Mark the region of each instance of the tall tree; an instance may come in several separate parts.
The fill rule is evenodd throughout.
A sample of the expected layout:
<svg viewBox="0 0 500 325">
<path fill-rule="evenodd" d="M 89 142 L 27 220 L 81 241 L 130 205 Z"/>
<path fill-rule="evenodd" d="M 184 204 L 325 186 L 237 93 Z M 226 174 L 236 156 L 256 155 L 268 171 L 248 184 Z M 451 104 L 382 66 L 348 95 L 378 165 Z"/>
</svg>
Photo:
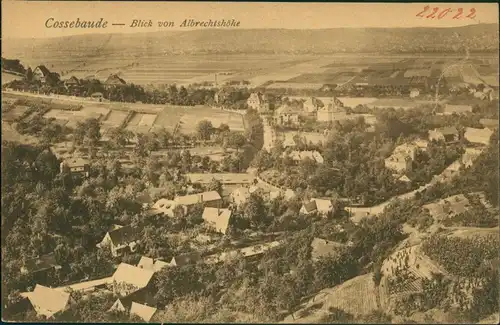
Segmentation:
<svg viewBox="0 0 500 325">
<path fill-rule="evenodd" d="M 201 140 L 210 140 L 210 138 L 213 132 L 213 127 L 211 122 L 207 120 L 203 120 L 199 122 L 197 126 L 197 131 L 198 135 Z"/>
</svg>

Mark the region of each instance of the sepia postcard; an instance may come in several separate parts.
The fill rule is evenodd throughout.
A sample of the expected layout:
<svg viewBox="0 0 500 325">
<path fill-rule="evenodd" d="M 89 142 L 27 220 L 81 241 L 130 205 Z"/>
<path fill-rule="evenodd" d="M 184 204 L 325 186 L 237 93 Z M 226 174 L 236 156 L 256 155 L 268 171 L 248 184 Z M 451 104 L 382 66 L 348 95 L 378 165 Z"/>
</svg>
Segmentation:
<svg viewBox="0 0 500 325">
<path fill-rule="evenodd" d="M 10 322 L 151 323 L 220 323 L 497 324 L 499 320 L 499 3 L 360 3 L 69 1 L 2 1 L 1 192 L 2 320 Z"/>
</svg>

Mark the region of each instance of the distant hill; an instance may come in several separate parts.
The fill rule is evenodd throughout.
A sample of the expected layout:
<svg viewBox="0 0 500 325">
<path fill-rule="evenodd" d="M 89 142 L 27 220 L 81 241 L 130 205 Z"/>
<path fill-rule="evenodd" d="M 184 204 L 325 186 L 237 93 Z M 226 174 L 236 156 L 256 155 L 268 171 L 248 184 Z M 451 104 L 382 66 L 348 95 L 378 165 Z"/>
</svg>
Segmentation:
<svg viewBox="0 0 500 325">
<path fill-rule="evenodd" d="M 392 53 L 455 52 L 465 45 L 472 51 L 498 51 L 498 24 L 480 24 L 452 28 L 345 28 L 310 30 L 272 29 L 252 29 L 248 30 L 238 29 L 227 30 L 219 29 L 209 29 L 186 31 L 127 34 L 91 34 L 75 36 L 33 40 L 29 39 L 17 40 L 3 40 L 2 56 L 21 58 L 27 55 L 38 57 L 73 54 L 80 58 L 111 55 L 114 53 L 124 51 L 135 57 L 162 55 L 172 53 L 187 53 L 192 54 L 215 53 L 225 54 L 236 53 L 279 53 L 315 54 L 368 52 L 375 53 Z"/>
</svg>

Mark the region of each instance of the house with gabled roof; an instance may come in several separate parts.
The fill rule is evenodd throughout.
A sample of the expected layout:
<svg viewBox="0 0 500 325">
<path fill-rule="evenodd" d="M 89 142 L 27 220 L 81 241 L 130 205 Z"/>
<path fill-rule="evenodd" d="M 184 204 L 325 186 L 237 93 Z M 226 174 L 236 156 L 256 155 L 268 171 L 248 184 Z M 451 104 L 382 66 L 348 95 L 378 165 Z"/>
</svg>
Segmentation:
<svg viewBox="0 0 500 325">
<path fill-rule="evenodd" d="M 403 144 L 396 147 L 393 152 L 389 157 L 384 160 L 385 167 L 397 173 L 403 173 L 412 170 L 412 162 L 416 159 L 416 154 L 419 150 L 416 145 L 408 144 Z"/>
<path fill-rule="evenodd" d="M 217 191 L 210 191 L 206 192 L 182 196 L 178 196 L 174 198 L 174 202 L 181 205 L 185 206 L 188 208 L 197 204 L 201 204 L 205 207 L 209 207 L 220 208 L 222 204 L 222 198 Z"/>
<path fill-rule="evenodd" d="M 116 270 L 112 277 L 113 291 L 117 294 L 121 296 L 126 296 L 130 294 L 138 291 L 147 287 L 149 284 L 155 272 L 155 271 L 135 266 L 125 263 L 121 263 Z"/>
<path fill-rule="evenodd" d="M 266 95 L 260 92 L 253 92 L 247 100 L 247 103 L 248 107 L 253 109 L 261 113 L 269 111 L 270 104 Z"/>
<path fill-rule="evenodd" d="M 126 226 L 114 225 L 106 234 L 101 242 L 96 245 L 98 248 L 105 249 L 110 246 L 112 256 L 119 256 L 125 251 L 130 250 L 128 251 L 134 252 L 137 246 L 140 242 L 140 233 L 135 229 L 130 226 Z"/>
<path fill-rule="evenodd" d="M 145 290 L 141 290 L 132 293 L 125 296 L 119 297 L 108 311 L 109 312 L 120 312 L 138 316 L 145 321 L 149 321 L 156 311 L 157 302 L 154 296 L 149 292 Z"/>
<path fill-rule="evenodd" d="M 304 112 L 311 114 L 311 113 L 315 113 L 318 109 L 319 106 L 322 105 L 318 99 L 313 97 L 309 97 L 302 104 Z"/>
<path fill-rule="evenodd" d="M 50 319 L 56 314 L 62 312 L 67 309 L 72 301 L 69 293 L 60 291 L 52 288 L 47 287 L 37 284 L 32 292 L 27 292 L 20 295 L 28 298 L 31 304 L 36 312 L 38 316 L 44 316 Z"/>
<path fill-rule="evenodd" d="M 476 143 L 480 144 L 489 145 L 490 141 L 490 137 L 492 136 L 493 132 L 491 129 L 487 128 L 480 129 L 478 128 L 473 128 L 467 127 L 464 134 L 464 138 L 468 141 L 472 143 Z"/>
<path fill-rule="evenodd" d="M 287 104 L 284 104 L 278 108 L 275 112 L 275 120 L 278 125 L 295 125 L 299 124 L 299 118 L 300 114 L 302 111 L 302 109 L 295 107 L 293 107 Z"/>
<path fill-rule="evenodd" d="M 173 257 L 170 263 L 171 266 L 181 266 L 195 264 L 201 261 L 201 257 L 200 253 L 196 252 L 191 252 L 193 253 L 189 253 L 183 254 Z"/>
<path fill-rule="evenodd" d="M 443 141 L 447 143 L 458 141 L 460 136 L 458 130 L 454 127 L 444 127 L 440 128 L 437 128 L 433 130 L 429 130 L 429 140 L 432 141 Z"/>
<path fill-rule="evenodd" d="M 203 212 L 202 217 L 205 222 L 211 226 L 218 232 L 223 233 L 221 234 L 226 234 L 229 228 L 231 218 L 232 214 L 231 210 L 227 209 L 222 209 L 216 208 L 206 207 Z"/>
<path fill-rule="evenodd" d="M 64 171 L 68 171 L 72 174 L 80 174 L 85 176 L 88 177 L 90 173 L 90 161 L 84 158 L 78 157 L 73 158 L 65 159 L 60 165 L 60 172 L 63 173 Z"/>
<path fill-rule="evenodd" d="M 65 88 L 69 90 L 72 89 L 78 88 L 80 86 L 80 82 L 79 79 L 74 76 L 73 76 L 70 78 L 65 80 L 64 83 Z"/>
<path fill-rule="evenodd" d="M 300 213 L 307 215 L 314 213 L 317 213 L 323 216 L 325 216 L 333 212 L 334 212 L 334 208 L 333 203 L 331 200 L 327 199 L 323 199 L 313 198 L 308 202 L 302 205 L 301 210 L 300 208 Z"/>
<path fill-rule="evenodd" d="M 38 65 L 33 71 L 33 80 L 40 81 L 42 84 L 46 83 L 48 78 L 50 78 L 51 73 L 45 65 Z"/>
<path fill-rule="evenodd" d="M 347 115 L 348 115 L 343 103 L 336 97 L 333 97 L 328 100 L 324 102 L 322 107 L 318 108 L 316 115 L 318 121 L 326 122 L 330 122 L 344 120 L 348 118 Z"/>
<path fill-rule="evenodd" d="M 135 302 L 132 302 L 130 310 L 130 316 L 135 315 L 142 319 L 143 321 L 148 322 L 150 321 L 157 311 L 157 308 L 149 306 Z"/>
<path fill-rule="evenodd" d="M 117 87 L 121 87 L 126 86 L 126 84 L 125 80 L 121 78 L 116 74 L 111 74 L 106 80 L 104 83 L 105 88 L 109 89 L 110 88 Z"/>
</svg>

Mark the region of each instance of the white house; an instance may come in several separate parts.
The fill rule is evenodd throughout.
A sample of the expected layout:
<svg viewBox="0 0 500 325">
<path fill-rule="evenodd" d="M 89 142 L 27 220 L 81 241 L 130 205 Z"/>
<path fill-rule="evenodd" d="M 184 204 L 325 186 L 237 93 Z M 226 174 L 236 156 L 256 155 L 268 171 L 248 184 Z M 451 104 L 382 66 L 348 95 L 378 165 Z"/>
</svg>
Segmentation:
<svg viewBox="0 0 500 325">
<path fill-rule="evenodd" d="M 327 199 L 321 199 L 313 198 L 307 203 L 303 204 L 303 205 L 300 210 L 300 213 L 308 215 L 308 214 L 317 213 L 324 216 L 332 212 L 333 212 L 334 209 L 332 201 Z"/>
<path fill-rule="evenodd" d="M 269 101 L 267 100 L 267 96 L 259 92 L 255 93 L 252 93 L 248 99 L 247 100 L 247 105 L 251 108 L 261 113 L 270 111 L 269 110 Z"/>
<path fill-rule="evenodd" d="M 21 295 L 28 298 L 35 311 L 37 315 L 44 316 L 51 319 L 54 315 L 67 309 L 72 301 L 68 292 L 64 292 L 37 284 L 33 292 L 28 292 Z"/>
</svg>

